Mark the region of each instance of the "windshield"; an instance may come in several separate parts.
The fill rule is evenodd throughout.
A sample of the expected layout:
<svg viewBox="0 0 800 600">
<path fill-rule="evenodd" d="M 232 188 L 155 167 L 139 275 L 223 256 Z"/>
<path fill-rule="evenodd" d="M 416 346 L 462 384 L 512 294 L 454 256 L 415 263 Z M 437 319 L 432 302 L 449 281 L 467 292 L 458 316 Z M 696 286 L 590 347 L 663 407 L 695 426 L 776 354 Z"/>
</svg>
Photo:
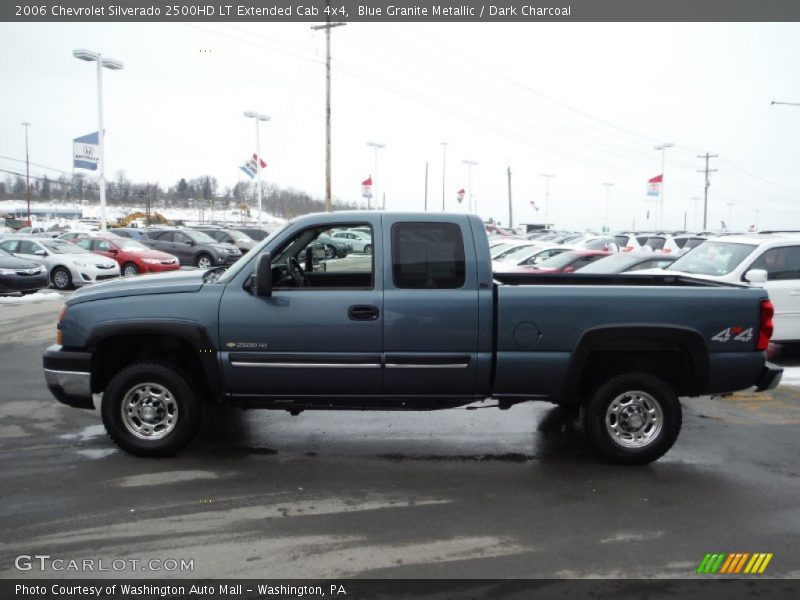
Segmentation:
<svg viewBox="0 0 800 600">
<path fill-rule="evenodd" d="M 235 263 L 229 268 L 225 272 L 217 281 L 221 283 L 226 283 L 233 279 L 244 267 L 258 256 L 266 245 L 288 227 L 289 223 L 270 234 L 249 252 L 245 254 Z"/>
<path fill-rule="evenodd" d="M 520 261 L 526 259 L 534 250 L 536 246 L 530 245 L 526 245 L 515 248 L 506 251 L 496 258 L 497 260 L 508 261 Z"/>
<path fill-rule="evenodd" d="M 631 258 L 629 254 L 615 254 L 596 261 L 584 267 L 580 271 L 583 273 L 593 273 L 604 274 L 616 272 L 623 270 L 630 264 L 634 264 L 639 259 Z"/>
<path fill-rule="evenodd" d="M 68 242 L 56 240 L 46 241 L 39 242 L 47 249 L 55 254 L 91 254 L 88 250 L 74 244 Z"/>
<path fill-rule="evenodd" d="M 208 235 L 202 232 L 198 231 L 186 231 L 185 233 L 196 242 L 200 243 L 211 244 L 217 244 L 221 242 L 219 242 Z"/>
<path fill-rule="evenodd" d="M 150 249 L 144 245 L 136 241 L 128 239 L 122 238 L 118 240 L 114 240 L 114 244 L 123 250 L 130 251 L 145 251 Z"/>
<path fill-rule="evenodd" d="M 540 263 L 534 268 L 551 269 L 560 269 L 570 265 L 574 261 L 582 255 L 575 252 L 564 252 L 548 259 Z"/>
<path fill-rule="evenodd" d="M 248 235 L 240 231 L 236 230 L 228 230 L 228 232 L 232 237 L 238 241 L 254 241 Z"/>
<path fill-rule="evenodd" d="M 756 247 L 755 245 L 738 243 L 707 241 L 691 250 L 671 265 L 668 270 L 673 271 L 678 271 L 690 274 L 696 274 L 714 276 L 724 276 L 734 270 Z"/>
</svg>

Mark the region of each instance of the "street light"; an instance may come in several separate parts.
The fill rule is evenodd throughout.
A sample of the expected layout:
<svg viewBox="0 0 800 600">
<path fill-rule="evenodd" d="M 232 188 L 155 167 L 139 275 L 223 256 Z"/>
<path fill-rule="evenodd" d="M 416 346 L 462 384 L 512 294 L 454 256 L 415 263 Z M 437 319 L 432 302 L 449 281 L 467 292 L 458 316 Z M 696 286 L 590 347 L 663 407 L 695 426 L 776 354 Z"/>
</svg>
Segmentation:
<svg viewBox="0 0 800 600">
<path fill-rule="evenodd" d="M 549 201 L 550 195 L 549 188 L 550 180 L 555 176 L 552 174 L 542 174 L 541 176 L 545 179 L 546 183 L 545 206 L 545 229 L 549 228 Z"/>
<path fill-rule="evenodd" d="M 72 51 L 74 57 L 84 61 L 97 63 L 97 91 L 98 113 L 98 131 L 99 159 L 100 197 L 101 209 L 100 222 L 101 230 L 105 230 L 107 226 L 106 209 L 105 169 L 104 146 L 103 104 L 102 87 L 102 69 L 106 68 L 110 70 L 121 70 L 125 67 L 122 62 L 112 58 L 102 57 L 101 53 L 83 49 L 77 49 Z"/>
<path fill-rule="evenodd" d="M 467 165 L 468 171 L 468 212 L 477 214 L 476 206 L 474 203 L 474 199 L 472 189 L 472 167 L 480 164 L 476 161 L 470 160 L 462 160 L 463 164 Z"/>
<path fill-rule="evenodd" d="M 380 201 L 380 197 L 377 190 L 378 172 L 378 150 L 386 148 L 384 144 L 376 142 L 367 142 L 367 146 L 374 148 L 374 173 L 372 177 L 374 194 L 373 194 L 376 199 L 376 203 Z M 371 198 L 367 197 L 368 210 L 370 207 Z M 382 207 L 385 210 L 385 201 Z"/>
<path fill-rule="evenodd" d="M 259 123 L 263 121 L 270 121 L 270 116 L 252 111 L 246 111 L 242 114 L 246 117 L 254 119 L 256 130 L 256 167 L 257 193 L 258 223 L 258 228 L 262 227 L 262 193 L 261 178 L 260 174 L 261 170 L 260 133 Z"/>
<path fill-rule="evenodd" d="M 609 203 L 610 189 L 614 184 L 609 182 L 605 182 L 601 184 L 606 188 L 605 211 L 605 231 L 606 233 L 610 232 L 609 221 Z"/>
<path fill-rule="evenodd" d="M 449 142 L 441 142 L 442 147 L 443 151 L 442 158 L 442 207 L 443 213 L 445 210 L 445 198 L 446 188 L 445 184 L 446 166 L 446 150 Z"/>
<path fill-rule="evenodd" d="M 665 161 L 666 149 L 674 147 L 674 143 L 665 143 L 654 147 L 654 150 L 661 151 L 662 155 L 661 175 L 662 179 L 661 184 L 661 190 L 659 200 L 659 219 L 658 227 L 663 228 L 663 214 L 665 187 Z"/>
</svg>

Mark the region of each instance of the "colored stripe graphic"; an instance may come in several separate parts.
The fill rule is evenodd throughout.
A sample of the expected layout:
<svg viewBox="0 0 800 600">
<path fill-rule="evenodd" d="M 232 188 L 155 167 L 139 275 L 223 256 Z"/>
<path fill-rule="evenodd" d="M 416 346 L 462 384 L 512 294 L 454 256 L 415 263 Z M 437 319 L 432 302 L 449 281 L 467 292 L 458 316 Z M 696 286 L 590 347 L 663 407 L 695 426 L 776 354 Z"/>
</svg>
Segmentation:
<svg viewBox="0 0 800 600">
<path fill-rule="evenodd" d="M 707 553 L 696 569 L 696 573 L 701 574 L 762 574 L 772 559 L 774 555 L 773 553 L 743 553 Z"/>
</svg>

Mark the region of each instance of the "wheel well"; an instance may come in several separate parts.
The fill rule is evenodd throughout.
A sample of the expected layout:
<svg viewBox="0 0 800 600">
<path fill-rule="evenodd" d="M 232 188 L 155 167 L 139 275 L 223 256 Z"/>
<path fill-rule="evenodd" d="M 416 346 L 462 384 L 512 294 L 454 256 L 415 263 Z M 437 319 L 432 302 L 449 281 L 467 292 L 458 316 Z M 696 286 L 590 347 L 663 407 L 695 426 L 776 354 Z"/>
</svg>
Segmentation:
<svg viewBox="0 0 800 600">
<path fill-rule="evenodd" d="M 104 390 L 112 377 L 124 367 L 135 362 L 146 360 L 160 360 L 176 365 L 189 374 L 197 374 L 202 381 L 197 387 L 199 391 L 210 389 L 208 378 L 197 352 L 189 341 L 175 335 L 130 334 L 105 338 L 97 346 L 92 359 L 92 391 L 96 393 Z"/>
<path fill-rule="evenodd" d="M 676 351 L 655 350 L 651 351 L 595 351 L 590 354 L 581 373 L 578 385 L 578 402 L 586 399 L 603 382 L 617 375 L 633 372 L 645 373 L 659 378 L 672 388 L 678 396 L 695 395 L 697 387 L 697 379 L 689 352 Z"/>
</svg>

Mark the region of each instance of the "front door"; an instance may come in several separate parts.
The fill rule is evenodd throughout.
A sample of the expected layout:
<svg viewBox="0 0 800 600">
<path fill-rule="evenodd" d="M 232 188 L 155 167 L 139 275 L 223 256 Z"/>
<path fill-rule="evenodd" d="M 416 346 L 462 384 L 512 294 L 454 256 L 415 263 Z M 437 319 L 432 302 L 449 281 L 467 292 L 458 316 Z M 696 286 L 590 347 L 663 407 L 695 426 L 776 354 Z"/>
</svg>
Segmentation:
<svg viewBox="0 0 800 600">
<path fill-rule="evenodd" d="M 231 394 L 241 396 L 291 400 L 306 397 L 330 397 L 360 405 L 360 397 L 381 395 L 383 388 L 383 372 L 381 360 L 383 341 L 383 300 L 381 263 L 383 254 L 351 254 L 345 257 L 326 258 L 323 245 L 315 241 L 316 237 L 329 231 L 325 228 L 301 230 L 292 235 L 273 251 L 273 289 L 271 297 L 259 297 L 240 285 L 228 285 L 221 302 L 219 322 L 222 365 Z M 345 228 L 368 225 L 380 240 L 380 215 L 336 226 Z"/>
<path fill-rule="evenodd" d="M 773 340 L 778 341 L 793 341 L 800 340 L 800 245 L 773 248 L 764 252 L 748 269 L 765 269 L 768 274 L 768 280 L 763 286 L 767 291 L 775 309 L 774 322 L 774 333 Z"/>
</svg>

